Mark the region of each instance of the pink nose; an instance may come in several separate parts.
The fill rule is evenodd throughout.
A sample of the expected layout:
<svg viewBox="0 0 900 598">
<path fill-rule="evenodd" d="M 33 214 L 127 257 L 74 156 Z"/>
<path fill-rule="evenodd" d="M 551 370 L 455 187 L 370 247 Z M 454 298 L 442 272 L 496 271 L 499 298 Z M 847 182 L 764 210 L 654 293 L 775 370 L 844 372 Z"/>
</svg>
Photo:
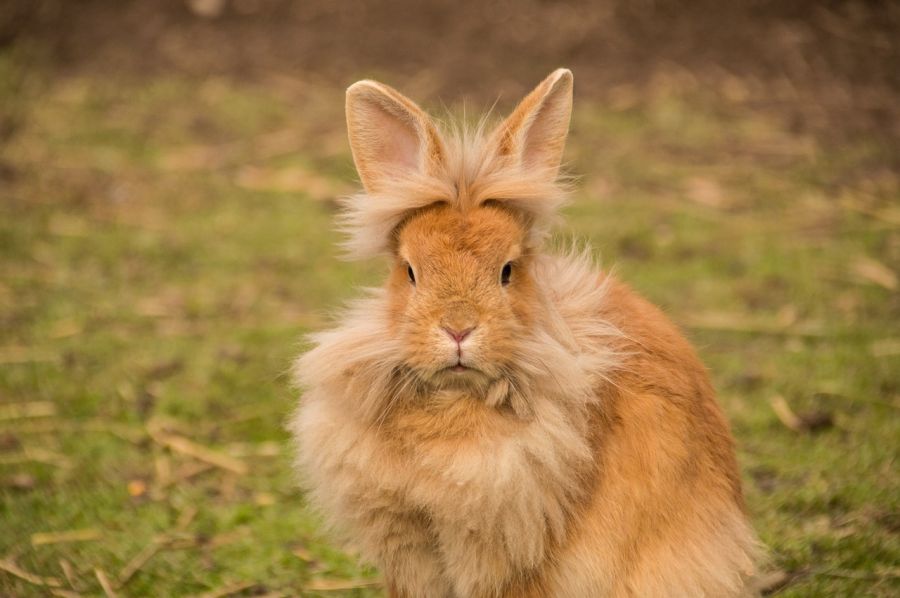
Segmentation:
<svg viewBox="0 0 900 598">
<path fill-rule="evenodd" d="M 455 330 L 448 327 L 443 327 L 444 331 L 458 343 L 461 343 L 472 331 L 475 327 L 471 327 L 461 330 Z"/>
</svg>

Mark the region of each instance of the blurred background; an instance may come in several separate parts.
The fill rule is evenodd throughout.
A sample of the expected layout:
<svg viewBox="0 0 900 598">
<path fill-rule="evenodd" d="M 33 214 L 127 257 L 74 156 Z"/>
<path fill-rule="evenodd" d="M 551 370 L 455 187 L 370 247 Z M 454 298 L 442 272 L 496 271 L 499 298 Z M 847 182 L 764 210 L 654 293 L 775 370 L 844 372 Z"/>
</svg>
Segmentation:
<svg viewBox="0 0 900 598">
<path fill-rule="evenodd" d="M 556 242 L 588 239 L 601 262 L 665 309 L 699 347 L 736 434 L 750 515 L 773 556 L 764 590 L 778 596 L 896 596 L 900 591 L 900 294 L 900 3 L 885 1 L 470 1 L 106 0 L 7 0 L 0 5 L 0 596 L 381 596 L 379 575 L 330 543 L 295 486 L 284 422 L 298 400 L 287 373 L 308 332 L 326 327 L 337 305 L 384 275 L 385 264 L 340 262 L 332 228 L 336 198 L 356 188 L 343 120 L 343 89 L 358 78 L 376 78 L 399 88 L 441 118 L 502 114 L 552 69 L 567 65 L 576 75 L 576 105 L 566 163 L 579 185 Z"/>
</svg>

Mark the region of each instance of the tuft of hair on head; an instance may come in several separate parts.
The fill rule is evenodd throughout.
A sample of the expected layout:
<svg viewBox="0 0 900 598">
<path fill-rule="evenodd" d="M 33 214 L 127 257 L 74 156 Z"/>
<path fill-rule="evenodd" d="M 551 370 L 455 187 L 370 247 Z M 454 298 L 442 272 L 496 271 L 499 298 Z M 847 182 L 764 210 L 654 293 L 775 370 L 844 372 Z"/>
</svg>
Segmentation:
<svg viewBox="0 0 900 598">
<path fill-rule="evenodd" d="M 530 225 L 529 243 L 539 244 L 556 220 L 558 209 L 567 201 L 570 184 L 559 172 L 572 109 L 573 79 L 571 71 L 561 68 L 553 72 L 523 99 L 509 116 L 488 133 L 483 119 L 474 129 L 462 124 L 438 125 L 416 104 L 391 87 L 371 80 L 359 81 L 348 88 L 346 96 L 346 114 L 349 139 L 354 161 L 363 186 L 362 192 L 341 200 L 342 212 L 338 220 L 339 228 L 348 236 L 343 246 L 349 258 L 366 258 L 391 251 L 395 229 L 412 213 L 435 203 L 445 203 L 461 210 L 469 210 L 488 202 L 496 202 L 525 214 Z"/>
</svg>

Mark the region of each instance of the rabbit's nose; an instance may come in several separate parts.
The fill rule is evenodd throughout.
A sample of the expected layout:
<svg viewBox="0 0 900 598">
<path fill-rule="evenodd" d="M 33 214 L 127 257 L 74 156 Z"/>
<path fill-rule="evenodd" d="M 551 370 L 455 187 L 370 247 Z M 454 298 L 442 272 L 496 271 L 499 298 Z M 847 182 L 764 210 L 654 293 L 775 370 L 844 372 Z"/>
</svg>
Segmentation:
<svg viewBox="0 0 900 598">
<path fill-rule="evenodd" d="M 441 318 L 440 323 L 441 328 L 458 344 L 462 342 L 476 327 L 478 323 L 477 317 L 477 313 L 473 305 L 467 302 L 460 301 L 449 304 L 445 307 L 445 311 Z"/>
<path fill-rule="evenodd" d="M 454 339 L 457 343 L 461 343 L 472 331 L 474 327 L 470 327 L 460 330 L 455 330 L 446 326 L 442 328 L 446 333 Z"/>
</svg>

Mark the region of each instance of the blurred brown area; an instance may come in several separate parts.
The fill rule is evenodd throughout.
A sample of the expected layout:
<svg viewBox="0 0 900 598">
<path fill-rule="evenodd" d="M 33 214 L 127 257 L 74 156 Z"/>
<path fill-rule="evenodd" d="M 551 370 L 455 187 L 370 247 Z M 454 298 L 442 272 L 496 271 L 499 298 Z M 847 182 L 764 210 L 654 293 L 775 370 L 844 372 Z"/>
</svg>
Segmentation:
<svg viewBox="0 0 900 598">
<path fill-rule="evenodd" d="M 900 137 L 900 3 L 887 0 L 824 1 L 804 0 L 691 1 L 657 0 L 562 1 L 396 0 L 159 0 L 6 0 L 0 8 L 0 44 L 37 40 L 61 73 L 90 71 L 124 77 L 166 72 L 192 77 L 221 76 L 254 82 L 274 76 L 299 77 L 343 85 L 361 77 L 379 77 L 398 85 L 413 85 L 448 101 L 468 97 L 482 104 L 515 97 L 554 67 L 565 65 L 575 70 L 579 93 L 622 105 L 661 85 L 723 96 L 726 100 L 777 113 L 794 129 L 838 142 L 846 135 L 863 135 L 896 144 Z"/>
</svg>

